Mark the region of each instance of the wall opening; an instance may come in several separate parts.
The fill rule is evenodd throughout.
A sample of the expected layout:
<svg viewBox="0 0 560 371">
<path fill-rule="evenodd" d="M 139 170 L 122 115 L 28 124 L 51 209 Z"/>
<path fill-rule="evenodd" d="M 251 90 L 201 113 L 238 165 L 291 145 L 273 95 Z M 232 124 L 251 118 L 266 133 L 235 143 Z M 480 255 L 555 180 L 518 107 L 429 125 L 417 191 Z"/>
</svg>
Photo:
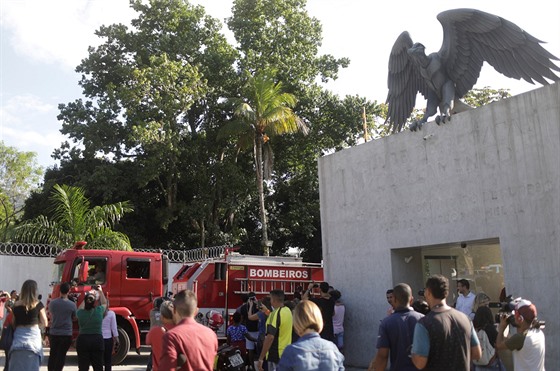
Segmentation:
<svg viewBox="0 0 560 371">
<path fill-rule="evenodd" d="M 415 297 L 419 290 L 423 289 L 426 278 L 433 274 L 442 274 L 450 280 L 450 294 L 448 298 L 448 304 L 454 304 L 457 295 L 456 282 L 460 279 L 467 279 L 470 283 L 471 290 L 475 293 L 485 292 L 493 302 L 499 301 L 501 291 L 504 286 L 504 270 L 499 238 L 490 238 L 481 240 L 459 241 L 443 244 L 393 249 L 391 254 L 393 283 L 405 282 L 411 285 Z"/>
</svg>

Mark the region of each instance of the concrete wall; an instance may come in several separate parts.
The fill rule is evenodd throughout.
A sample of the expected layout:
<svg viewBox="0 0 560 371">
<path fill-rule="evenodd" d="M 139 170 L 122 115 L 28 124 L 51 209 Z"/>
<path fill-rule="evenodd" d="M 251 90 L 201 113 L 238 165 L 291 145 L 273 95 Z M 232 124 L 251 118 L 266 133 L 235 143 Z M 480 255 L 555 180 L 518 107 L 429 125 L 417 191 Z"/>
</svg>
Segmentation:
<svg viewBox="0 0 560 371">
<path fill-rule="evenodd" d="M 10 291 L 14 289 L 19 293 L 21 290 L 22 285 L 25 280 L 30 279 L 37 281 L 39 293 L 43 295 L 43 303 L 46 303 L 47 296 L 51 291 L 50 283 L 52 279 L 54 264 L 53 265 L 54 258 L 42 257 L 19 256 L 5 255 L 0 255 L 0 289 L 6 291 Z"/>
<path fill-rule="evenodd" d="M 560 87 L 559 83 L 453 116 L 451 123 L 440 126 L 430 122 L 419 133 L 405 132 L 361 145 L 319 159 L 320 195 L 324 261 L 326 277 L 335 287 L 340 288 L 347 306 L 347 318 L 345 324 L 347 362 L 354 366 L 366 366 L 374 354 L 379 321 L 384 317 L 386 311 L 385 290 L 394 285 L 395 268 L 403 278 L 402 252 L 408 257 L 419 246 L 428 246 L 460 241 L 499 239 L 505 268 L 505 283 L 509 293 L 533 300 L 539 311 L 539 318 L 546 321 L 547 346 L 546 367 L 555 370 L 560 364 L 560 355 L 557 350 L 560 346 L 560 281 L 559 276 L 560 252 Z M 405 276 L 416 284 L 423 285 L 421 258 L 417 252 Z"/>
</svg>

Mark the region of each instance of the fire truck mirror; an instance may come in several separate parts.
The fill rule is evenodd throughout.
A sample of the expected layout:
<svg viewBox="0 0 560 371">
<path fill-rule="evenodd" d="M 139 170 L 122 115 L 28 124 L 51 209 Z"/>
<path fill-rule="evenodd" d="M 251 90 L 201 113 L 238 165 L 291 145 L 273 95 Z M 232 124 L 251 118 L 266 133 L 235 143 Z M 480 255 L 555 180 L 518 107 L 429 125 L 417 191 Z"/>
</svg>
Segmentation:
<svg viewBox="0 0 560 371">
<path fill-rule="evenodd" d="M 80 282 L 86 282 L 88 277 L 89 267 L 89 262 L 85 260 L 84 260 L 80 266 L 79 273 L 79 278 Z"/>
</svg>

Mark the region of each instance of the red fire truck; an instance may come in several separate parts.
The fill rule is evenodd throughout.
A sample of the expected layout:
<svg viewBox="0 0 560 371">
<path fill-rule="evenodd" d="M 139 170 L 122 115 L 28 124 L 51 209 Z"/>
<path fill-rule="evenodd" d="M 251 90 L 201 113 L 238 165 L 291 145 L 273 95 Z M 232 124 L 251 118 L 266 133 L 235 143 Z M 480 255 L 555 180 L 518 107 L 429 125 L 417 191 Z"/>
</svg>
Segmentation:
<svg viewBox="0 0 560 371">
<path fill-rule="evenodd" d="M 236 252 L 237 248 L 226 248 L 223 253 L 215 256 L 186 262 L 173 278 L 172 289 L 173 294 L 185 289 L 190 289 L 197 294 L 199 313 L 203 316 L 210 311 L 218 311 L 227 320 L 243 302 L 243 295 L 253 291 L 259 299 L 268 295 L 272 289 L 282 289 L 290 300 L 299 288 L 305 289 L 310 282 L 323 282 L 323 269 L 321 263 L 305 263 L 300 257 L 282 256 L 282 257 L 243 255 Z M 222 335 L 227 326 L 226 322 L 217 334 Z"/>
<path fill-rule="evenodd" d="M 55 259 L 55 271 L 52 283 L 53 289 L 49 301 L 60 296 L 60 283 L 71 282 L 72 286 L 69 296 L 77 298 L 78 306 L 93 286 L 100 284 L 109 301 L 110 309 L 116 313 L 120 345 L 112 360 L 114 365 L 124 361 L 132 345 L 138 353 L 150 326 L 150 312 L 153 308 L 154 299 L 165 296 L 167 292 L 168 276 L 168 258 L 164 253 L 104 250 L 83 250 L 84 243 L 77 242 L 75 246 L 60 253 Z M 201 316 L 212 310 L 217 311 L 227 320 L 242 303 L 242 295 L 254 291 L 258 298 L 264 297 L 273 289 L 282 289 L 290 299 L 299 286 L 306 288 L 309 282 L 318 282 L 323 280 L 323 269 L 321 264 L 305 263 L 299 257 L 270 257 L 243 255 L 236 252 L 237 248 L 223 246 L 190 250 L 185 252 L 183 263 L 174 278 L 172 285 L 173 294 L 187 288 L 193 290 L 197 295 Z M 218 330 L 218 335 L 223 336 L 227 323 Z M 78 336 L 76 326 L 74 335 Z"/>
<path fill-rule="evenodd" d="M 120 345 L 112 360 L 113 364 L 118 364 L 126 357 L 132 344 L 138 353 L 145 335 L 150 328 L 150 312 L 153 308 L 153 300 L 158 297 L 162 297 L 167 293 L 168 273 L 168 264 L 167 257 L 159 253 L 106 250 L 88 250 L 82 249 L 86 242 L 77 242 L 73 248 L 62 252 L 54 259 L 55 271 L 52 283 L 53 289 L 49 301 L 60 296 L 60 283 L 65 282 L 72 282 L 72 287 L 69 296 L 77 299 L 77 306 L 83 301 L 85 294 L 96 285 L 100 285 L 108 299 L 110 308 L 116 314 Z M 77 326 L 73 332 L 77 338 Z"/>
</svg>

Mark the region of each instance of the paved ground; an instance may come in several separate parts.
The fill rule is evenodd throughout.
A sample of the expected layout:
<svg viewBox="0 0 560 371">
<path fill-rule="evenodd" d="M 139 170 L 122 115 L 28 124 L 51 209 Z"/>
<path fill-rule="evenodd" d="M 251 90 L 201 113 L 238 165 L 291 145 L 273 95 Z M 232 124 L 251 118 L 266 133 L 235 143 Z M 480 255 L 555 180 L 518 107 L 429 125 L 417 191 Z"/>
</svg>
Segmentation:
<svg viewBox="0 0 560 371">
<path fill-rule="evenodd" d="M 149 348 L 143 347 L 139 356 L 136 352 L 130 352 L 122 365 L 112 367 L 113 370 L 118 371 L 145 371 L 149 356 Z M 65 371 L 78 371 L 77 362 L 77 356 L 75 351 L 70 351 L 67 356 L 66 365 L 64 368 Z M 43 361 L 43 364 L 40 369 L 42 371 L 47 371 L 47 360 L 49 349 L 45 348 L 45 357 Z M 0 366 L 4 367 L 4 355 L 2 351 L 0 351 L 2 355 L 0 358 Z M 354 368 L 346 368 L 347 371 L 362 371 L 366 369 Z"/>
</svg>

